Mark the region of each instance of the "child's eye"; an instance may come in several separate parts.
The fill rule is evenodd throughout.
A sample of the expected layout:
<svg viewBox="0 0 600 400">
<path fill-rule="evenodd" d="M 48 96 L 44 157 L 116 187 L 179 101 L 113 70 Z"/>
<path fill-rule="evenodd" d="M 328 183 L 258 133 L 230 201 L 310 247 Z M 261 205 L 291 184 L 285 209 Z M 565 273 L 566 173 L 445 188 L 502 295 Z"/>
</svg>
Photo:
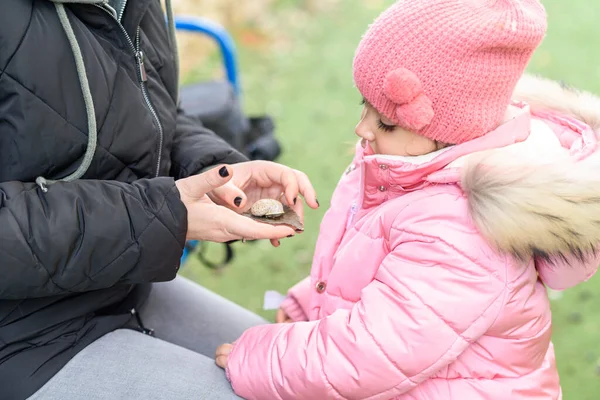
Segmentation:
<svg viewBox="0 0 600 400">
<path fill-rule="evenodd" d="M 378 124 L 379 128 L 383 130 L 383 131 L 390 132 L 394 130 L 395 128 L 395 126 L 393 125 L 387 125 L 382 122 L 381 119 L 378 122 Z"/>
</svg>

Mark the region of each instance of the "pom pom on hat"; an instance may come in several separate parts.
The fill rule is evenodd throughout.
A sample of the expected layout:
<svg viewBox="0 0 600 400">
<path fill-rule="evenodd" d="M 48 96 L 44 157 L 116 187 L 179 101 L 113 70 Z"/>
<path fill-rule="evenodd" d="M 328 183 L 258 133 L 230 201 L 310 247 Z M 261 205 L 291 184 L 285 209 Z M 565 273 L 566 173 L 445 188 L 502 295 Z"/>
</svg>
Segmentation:
<svg viewBox="0 0 600 400">
<path fill-rule="evenodd" d="M 388 72 L 384 85 L 384 93 L 387 98 L 396 105 L 395 112 L 399 125 L 410 130 L 418 130 L 422 129 L 432 121 L 434 114 L 431 100 L 423 93 L 422 84 L 416 75 L 412 72 L 405 68 L 399 68 Z"/>
<path fill-rule="evenodd" d="M 405 104 L 410 102 L 418 96 L 422 91 L 422 85 L 416 74 L 405 68 L 398 68 L 389 72 L 386 76 L 384 84 L 384 93 L 389 100 L 397 104 Z"/>
<path fill-rule="evenodd" d="M 434 112 L 431 101 L 425 94 L 421 94 L 411 101 L 411 102 L 397 106 L 395 112 L 401 126 L 412 131 L 418 131 L 430 124 L 434 116 Z"/>
</svg>

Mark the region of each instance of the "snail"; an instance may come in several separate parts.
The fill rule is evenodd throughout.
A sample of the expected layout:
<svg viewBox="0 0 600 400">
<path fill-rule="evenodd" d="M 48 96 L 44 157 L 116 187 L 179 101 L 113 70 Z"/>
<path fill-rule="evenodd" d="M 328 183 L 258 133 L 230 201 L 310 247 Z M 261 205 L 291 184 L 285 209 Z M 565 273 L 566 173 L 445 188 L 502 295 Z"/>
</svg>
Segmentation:
<svg viewBox="0 0 600 400">
<path fill-rule="evenodd" d="M 299 216 L 294 210 L 278 201 L 273 199 L 261 199 L 256 201 L 248 211 L 242 214 L 257 221 L 273 225 L 288 225 L 297 230 L 303 230 L 304 228 Z"/>
<path fill-rule="evenodd" d="M 282 203 L 276 200 L 272 199 L 261 199 L 254 203 L 250 210 L 250 212 L 253 216 L 266 218 L 275 219 L 282 217 L 285 213 L 284 208 Z"/>
</svg>

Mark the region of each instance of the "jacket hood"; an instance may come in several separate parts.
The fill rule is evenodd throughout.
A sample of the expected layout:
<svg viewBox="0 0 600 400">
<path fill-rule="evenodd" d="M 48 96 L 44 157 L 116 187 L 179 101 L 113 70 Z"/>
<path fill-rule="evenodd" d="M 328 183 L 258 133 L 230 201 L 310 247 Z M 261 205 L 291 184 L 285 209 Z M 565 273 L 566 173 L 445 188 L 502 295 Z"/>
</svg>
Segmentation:
<svg viewBox="0 0 600 400">
<path fill-rule="evenodd" d="M 582 259 L 594 252 L 600 241 L 600 157 L 596 152 L 598 144 L 596 135 L 600 130 L 600 100 L 591 94 L 572 89 L 553 81 L 525 74 L 516 87 L 513 98 L 515 102 L 509 109 L 505 123 L 485 136 L 463 144 L 452 146 L 424 156 L 404 157 L 373 154 L 368 146 L 357 145 L 357 161 L 363 166 L 361 203 L 363 207 L 375 206 L 382 201 L 382 191 L 389 197 L 395 192 L 406 192 L 437 183 L 457 183 L 462 186 L 468 201 L 473 222 L 488 241 L 499 250 L 526 261 L 533 256 L 547 259 L 571 257 Z"/>
<path fill-rule="evenodd" d="M 589 93 L 577 91 L 555 82 L 526 74 L 520 81 L 515 90 L 514 99 L 529 103 L 534 118 L 530 135 L 526 143 L 474 154 L 467 159 L 461 171 L 461 184 L 468 198 L 472 218 L 483 235 L 500 250 L 511 253 L 521 259 L 526 259 L 534 255 L 545 259 L 574 257 L 582 259 L 593 253 L 600 242 L 600 159 L 597 153 L 597 135 L 600 130 L 600 100 Z"/>
</svg>

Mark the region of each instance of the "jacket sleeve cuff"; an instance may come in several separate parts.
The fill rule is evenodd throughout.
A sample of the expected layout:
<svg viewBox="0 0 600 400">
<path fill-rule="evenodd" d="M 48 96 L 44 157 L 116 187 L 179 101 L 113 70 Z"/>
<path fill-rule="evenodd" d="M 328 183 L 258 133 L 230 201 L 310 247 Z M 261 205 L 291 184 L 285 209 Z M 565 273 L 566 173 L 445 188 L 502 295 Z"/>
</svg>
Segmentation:
<svg viewBox="0 0 600 400">
<path fill-rule="evenodd" d="M 276 399 L 281 397 L 277 394 L 271 379 L 271 374 L 262 372 L 254 374 L 249 371 L 271 371 L 271 353 L 275 340 L 283 330 L 287 328 L 290 324 L 269 324 L 254 327 L 246 330 L 238 340 L 229 356 L 225 373 L 235 393 L 242 398 L 253 399 Z"/>
<path fill-rule="evenodd" d="M 295 321 L 305 321 L 309 320 L 310 310 L 310 302 L 312 291 L 311 277 L 307 277 L 291 288 L 288 292 L 288 296 L 281 306 L 287 314 L 291 318 Z"/>
<path fill-rule="evenodd" d="M 160 282 L 169 281 L 175 278 L 179 269 L 180 260 L 186 240 L 187 230 L 187 210 L 180 198 L 180 194 L 172 178 L 161 177 L 148 180 L 135 181 L 136 186 L 142 189 L 147 199 L 148 206 L 155 216 L 137 238 L 138 247 L 142 249 L 139 253 L 139 257 L 136 264 L 140 268 L 135 268 L 129 278 L 137 282 Z"/>
<path fill-rule="evenodd" d="M 280 307 L 294 322 L 307 321 L 308 319 L 302 308 L 298 302 L 292 297 L 288 296 L 282 303 Z"/>
</svg>

